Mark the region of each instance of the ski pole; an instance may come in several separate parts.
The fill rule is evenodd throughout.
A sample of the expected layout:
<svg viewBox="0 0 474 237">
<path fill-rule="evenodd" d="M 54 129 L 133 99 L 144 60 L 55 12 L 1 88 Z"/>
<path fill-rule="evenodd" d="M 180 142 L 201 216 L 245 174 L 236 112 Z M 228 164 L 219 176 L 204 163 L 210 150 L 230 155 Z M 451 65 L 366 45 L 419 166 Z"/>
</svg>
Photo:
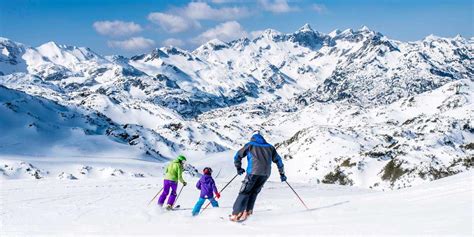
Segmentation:
<svg viewBox="0 0 474 237">
<path fill-rule="evenodd" d="M 291 189 L 301 202 L 305 207 L 308 211 L 309 209 L 307 206 L 300 197 L 297 193 L 287 181 L 285 181 L 286 183 Z"/>
<path fill-rule="evenodd" d="M 148 206 L 152 203 L 155 198 L 160 194 L 164 187 L 162 187 L 153 198 L 153 199 L 150 200 L 148 204 Z"/>
<path fill-rule="evenodd" d="M 238 175 L 237 173 L 225 186 L 221 189 L 219 193 L 222 193 L 225 189 Z M 207 207 L 212 203 L 210 202 L 203 208 L 204 209 L 200 212 L 203 213 L 206 208 L 207 210 Z"/>
<path fill-rule="evenodd" d="M 182 191 L 185 186 L 183 185 L 180 190 L 177 196 L 173 205 L 172 206 L 173 209 L 175 205 L 176 204 L 179 197 Z"/>
</svg>

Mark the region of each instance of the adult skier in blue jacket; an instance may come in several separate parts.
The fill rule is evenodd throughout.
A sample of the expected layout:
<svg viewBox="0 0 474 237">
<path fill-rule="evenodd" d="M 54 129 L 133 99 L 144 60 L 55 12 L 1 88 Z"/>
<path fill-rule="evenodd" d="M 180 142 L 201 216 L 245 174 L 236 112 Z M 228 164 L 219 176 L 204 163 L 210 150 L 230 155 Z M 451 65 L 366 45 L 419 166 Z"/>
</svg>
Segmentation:
<svg viewBox="0 0 474 237">
<path fill-rule="evenodd" d="M 280 174 L 280 178 L 282 182 L 288 180 L 284 173 L 284 166 L 281 158 L 274 147 L 266 142 L 262 135 L 258 132 L 254 132 L 249 143 L 245 144 L 234 156 L 234 164 L 239 175 L 243 174 L 245 171 L 242 167 L 242 159 L 247 156 L 248 165 L 246 170 L 247 174 L 244 180 L 238 196 L 233 206 L 233 211 L 230 217 L 230 221 L 242 221 L 252 214 L 256 199 L 258 194 L 269 177 L 271 173 L 271 162 L 276 163 Z"/>
</svg>

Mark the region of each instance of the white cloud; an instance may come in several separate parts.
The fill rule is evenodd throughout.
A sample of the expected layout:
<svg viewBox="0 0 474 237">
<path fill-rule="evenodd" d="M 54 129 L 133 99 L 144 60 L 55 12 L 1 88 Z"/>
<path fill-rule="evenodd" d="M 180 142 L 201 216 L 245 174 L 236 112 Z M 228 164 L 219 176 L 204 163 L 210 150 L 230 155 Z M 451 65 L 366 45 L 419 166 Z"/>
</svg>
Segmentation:
<svg viewBox="0 0 474 237">
<path fill-rule="evenodd" d="M 199 22 L 201 20 L 209 20 L 220 21 L 233 20 L 249 16 L 252 12 L 246 7 L 229 7 L 215 8 L 204 2 L 189 2 L 186 6 L 178 8 L 173 8 L 169 11 L 165 13 L 163 12 L 153 12 L 148 15 L 148 20 L 160 26 L 161 28 L 170 33 L 177 33 L 186 31 L 195 28 L 200 28 L 201 26 Z M 216 3 L 226 3 L 231 1 L 225 0 L 216 0 Z"/>
<path fill-rule="evenodd" d="M 96 31 L 100 34 L 110 36 L 120 36 L 131 35 L 142 31 L 143 30 L 141 26 L 140 25 L 133 22 L 126 22 L 115 20 L 117 21 L 98 21 L 93 23 L 93 26 Z"/>
<path fill-rule="evenodd" d="M 300 10 L 296 7 L 291 7 L 286 0 L 260 0 L 258 1 L 265 11 L 266 10 L 275 13 L 283 13 Z"/>
<path fill-rule="evenodd" d="M 163 29 L 168 32 L 172 33 L 176 33 L 186 31 L 192 28 L 200 28 L 200 24 L 197 21 L 176 15 L 158 12 L 153 12 L 155 13 L 150 13 L 148 16 L 148 20 L 158 25 Z"/>
<path fill-rule="evenodd" d="M 230 21 L 219 24 L 215 27 L 208 30 L 202 33 L 198 36 L 193 39 L 192 38 L 192 42 L 198 44 L 202 44 L 210 40 L 214 39 L 218 39 L 224 41 L 230 41 L 238 38 L 247 36 L 247 33 L 238 22 L 234 21 Z"/>
<path fill-rule="evenodd" d="M 321 4 L 313 4 L 311 7 L 313 10 L 320 14 L 328 12 L 327 11 L 327 9 L 325 5 Z"/>
<path fill-rule="evenodd" d="M 187 6 L 182 9 L 177 10 L 187 17 L 191 19 L 202 20 L 230 20 L 242 18 L 250 15 L 250 11 L 244 7 L 232 7 L 214 8 L 204 2 L 190 2 Z"/>
<path fill-rule="evenodd" d="M 134 37 L 127 40 L 119 41 L 108 41 L 108 46 L 114 48 L 118 48 L 123 49 L 128 51 L 132 51 L 143 50 L 151 48 L 156 44 L 153 40 L 141 37 Z"/>
<path fill-rule="evenodd" d="M 179 39 L 173 38 L 169 38 L 165 40 L 162 43 L 162 45 L 167 46 L 175 46 L 180 47 L 184 46 L 184 41 L 183 41 Z"/>
</svg>

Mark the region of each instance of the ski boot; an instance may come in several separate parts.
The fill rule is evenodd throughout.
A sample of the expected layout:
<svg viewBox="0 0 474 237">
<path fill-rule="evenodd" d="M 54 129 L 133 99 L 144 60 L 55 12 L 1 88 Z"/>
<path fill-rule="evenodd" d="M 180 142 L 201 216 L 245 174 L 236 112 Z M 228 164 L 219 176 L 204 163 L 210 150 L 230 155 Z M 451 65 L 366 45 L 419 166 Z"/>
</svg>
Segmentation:
<svg viewBox="0 0 474 237">
<path fill-rule="evenodd" d="M 236 215 L 229 215 L 229 220 L 235 222 L 242 222 L 246 220 L 248 215 L 247 214 L 245 211 L 240 213 L 239 213 Z"/>
</svg>

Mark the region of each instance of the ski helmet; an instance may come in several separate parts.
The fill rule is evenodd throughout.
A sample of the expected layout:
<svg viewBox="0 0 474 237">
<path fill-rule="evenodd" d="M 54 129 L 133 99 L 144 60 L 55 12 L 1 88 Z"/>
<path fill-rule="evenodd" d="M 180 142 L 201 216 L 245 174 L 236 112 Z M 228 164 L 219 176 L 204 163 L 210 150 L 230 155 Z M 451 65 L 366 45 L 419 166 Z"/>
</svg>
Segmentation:
<svg viewBox="0 0 474 237">
<path fill-rule="evenodd" d="M 186 157 L 182 155 L 179 155 L 177 158 L 177 160 L 181 162 L 186 161 Z"/>
<path fill-rule="evenodd" d="M 203 170 L 203 174 L 210 175 L 211 175 L 213 171 L 212 170 L 210 167 L 205 167 Z"/>
<path fill-rule="evenodd" d="M 255 130 L 252 132 L 252 136 L 255 135 L 261 135 L 261 134 L 260 130 Z"/>
</svg>

